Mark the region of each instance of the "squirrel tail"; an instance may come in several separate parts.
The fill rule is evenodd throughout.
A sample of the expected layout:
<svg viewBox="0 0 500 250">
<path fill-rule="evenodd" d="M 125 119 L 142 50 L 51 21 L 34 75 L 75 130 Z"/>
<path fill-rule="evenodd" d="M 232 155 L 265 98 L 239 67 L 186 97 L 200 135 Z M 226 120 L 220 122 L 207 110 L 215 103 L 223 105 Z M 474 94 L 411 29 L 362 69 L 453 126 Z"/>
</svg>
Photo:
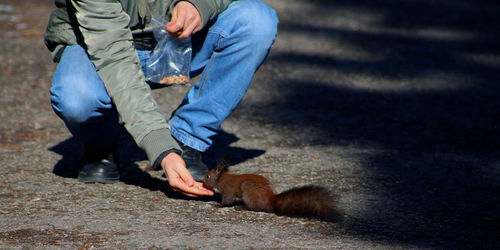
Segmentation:
<svg viewBox="0 0 500 250">
<path fill-rule="evenodd" d="M 333 200 L 333 195 L 325 188 L 318 186 L 306 186 L 302 187 L 294 188 L 276 195 L 273 200 L 274 213 L 281 215 L 305 217 L 313 217 L 330 221 L 340 221 L 342 216 L 339 211 L 334 207 Z"/>
</svg>

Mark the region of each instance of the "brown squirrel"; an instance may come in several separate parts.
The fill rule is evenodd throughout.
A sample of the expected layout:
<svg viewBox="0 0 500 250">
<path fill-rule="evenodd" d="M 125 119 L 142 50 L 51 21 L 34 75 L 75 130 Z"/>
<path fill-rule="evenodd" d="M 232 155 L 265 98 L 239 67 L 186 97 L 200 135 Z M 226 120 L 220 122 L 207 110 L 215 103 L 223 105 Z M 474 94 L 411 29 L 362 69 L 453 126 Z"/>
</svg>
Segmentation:
<svg viewBox="0 0 500 250">
<path fill-rule="evenodd" d="M 254 174 L 242 174 L 240 175 L 228 173 L 228 156 L 216 163 L 216 167 L 208 172 L 204 178 L 204 183 L 207 188 L 216 189 L 221 193 L 222 199 L 221 206 L 231 206 L 238 198 L 242 200 L 247 209 L 255 211 L 273 212 L 279 215 L 306 217 L 314 217 L 331 221 L 336 221 L 340 220 L 340 213 L 333 207 L 333 196 L 328 190 L 322 187 L 313 185 L 295 188 L 289 190 L 278 194 L 275 193 L 273 186 L 269 180 L 262 176 Z"/>
</svg>

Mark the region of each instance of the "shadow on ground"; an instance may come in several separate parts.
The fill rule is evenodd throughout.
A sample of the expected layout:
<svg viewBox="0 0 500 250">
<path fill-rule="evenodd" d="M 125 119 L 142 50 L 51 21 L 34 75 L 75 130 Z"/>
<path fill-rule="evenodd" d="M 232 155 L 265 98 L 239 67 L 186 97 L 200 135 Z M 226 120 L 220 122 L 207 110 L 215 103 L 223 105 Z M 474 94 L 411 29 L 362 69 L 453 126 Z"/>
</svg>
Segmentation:
<svg viewBox="0 0 500 250">
<path fill-rule="evenodd" d="M 290 145 L 312 144 L 333 145 L 361 145 L 381 150 L 385 153 L 360 155 L 374 178 L 366 185 L 373 186 L 373 192 L 382 202 L 367 209 L 360 220 L 346 223 L 346 229 L 353 235 L 383 241 L 397 242 L 425 247 L 472 247 L 499 248 L 500 242 L 497 236 L 500 230 L 500 94 L 498 84 L 500 77 L 500 47 L 498 43 L 500 24 L 500 4 L 496 1 L 343 1 L 310 1 L 323 11 L 344 9 L 381 14 L 381 25 L 390 30 L 405 30 L 406 32 L 384 33 L 343 30 L 282 20 L 280 30 L 344 41 L 376 54 L 380 60 L 368 62 L 352 61 L 321 55 L 302 54 L 294 52 L 274 53 L 269 59 L 270 64 L 339 70 L 344 73 L 355 73 L 374 78 L 404 80 L 412 79 L 417 85 L 419 77 L 425 76 L 429 79 L 451 76 L 442 80 L 459 79 L 460 83 L 448 82 L 441 89 L 409 88 L 403 91 L 379 90 L 367 88 L 350 88 L 334 82 L 300 81 L 284 81 L 278 88 L 283 91 L 281 99 L 272 105 L 265 103 L 246 103 L 241 109 L 252 110 L 255 117 L 263 117 L 261 122 L 276 124 L 281 129 L 300 127 L 309 134 L 307 139 L 290 137 L 286 143 Z M 469 35 L 462 39 L 416 36 L 417 30 L 434 30 L 445 33 L 461 32 Z M 472 58 L 484 58 L 479 61 Z"/>
<path fill-rule="evenodd" d="M 153 191 L 160 191 L 170 198 L 183 199 L 190 199 L 172 190 L 166 181 L 153 176 L 147 171 L 152 171 L 149 166 L 146 170 L 141 169 L 136 162 L 147 160 L 146 154 L 141 150 L 137 146 L 133 139 L 123 126 L 121 126 L 120 137 L 118 145 L 118 154 L 120 165 L 120 181 L 127 184 L 141 187 Z M 208 152 L 204 153 L 204 161 L 211 169 L 217 161 L 227 154 L 231 155 L 232 159 L 232 164 L 236 164 L 258 156 L 266 151 L 256 149 L 254 150 L 228 146 L 232 143 L 240 139 L 234 135 L 223 131 L 213 138 L 214 144 Z M 50 150 L 63 156 L 56 164 L 53 169 L 53 174 L 66 178 L 77 178 L 79 169 L 78 164 L 78 160 L 81 155 L 81 149 L 77 140 L 72 137 L 50 148 Z M 217 195 L 213 197 L 198 199 L 207 201 L 221 199 Z"/>
</svg>

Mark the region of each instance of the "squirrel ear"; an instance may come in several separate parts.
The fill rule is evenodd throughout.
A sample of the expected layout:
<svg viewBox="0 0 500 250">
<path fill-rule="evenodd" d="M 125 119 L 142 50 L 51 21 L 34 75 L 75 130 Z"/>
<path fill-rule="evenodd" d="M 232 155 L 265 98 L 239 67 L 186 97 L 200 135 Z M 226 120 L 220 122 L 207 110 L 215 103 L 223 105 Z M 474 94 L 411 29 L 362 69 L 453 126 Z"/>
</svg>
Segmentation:
<svg viewBox="0 0 500 250">
<path fill-rule="evenodd" d="M 217 162 L 216 166 L 216 170 L 217 172 L 221 172 L 225 170 L 229 167 L 230 156 L 229 155 L 225 155 L 224 157 Z"/>
</svg>

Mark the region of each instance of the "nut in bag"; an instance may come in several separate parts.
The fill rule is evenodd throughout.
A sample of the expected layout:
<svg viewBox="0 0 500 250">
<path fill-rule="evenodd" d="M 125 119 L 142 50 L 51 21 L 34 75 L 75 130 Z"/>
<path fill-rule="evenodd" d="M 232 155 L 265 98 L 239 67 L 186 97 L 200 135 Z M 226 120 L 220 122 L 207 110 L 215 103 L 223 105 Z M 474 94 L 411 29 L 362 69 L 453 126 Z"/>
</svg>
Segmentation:
<svg viewBox="0 0 500 250">
<path fill-rule="evenodd" d="M 163 16 L 159 18 L 153 18 L 151 22 L 152 22 L 153 31 L 157 44 L 146 63 L 146 73 L 145 71 L 146 80 L 150 82 L 169 85 L 178 84 L 188 84 L 190 79 L 189 76 L 191 63 L 192 47 L 190 38 L 180 39 L 170 36 L 166 30 L 167 18 Z"/>
</svg>

